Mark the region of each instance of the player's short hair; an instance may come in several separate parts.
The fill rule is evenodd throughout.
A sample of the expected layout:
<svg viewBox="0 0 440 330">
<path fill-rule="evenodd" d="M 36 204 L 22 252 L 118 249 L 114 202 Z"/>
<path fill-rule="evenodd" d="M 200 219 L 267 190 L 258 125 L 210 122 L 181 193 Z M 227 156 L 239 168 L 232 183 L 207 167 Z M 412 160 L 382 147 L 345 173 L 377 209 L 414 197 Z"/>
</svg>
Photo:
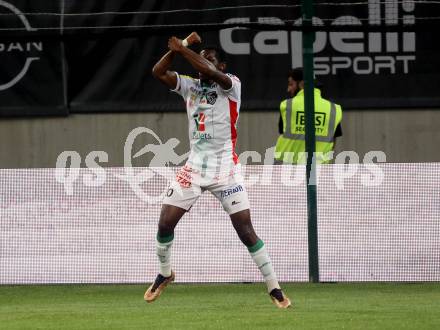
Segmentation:
<svg viewBox="0 0 440 330">
<path fill-rule="evenodd" d="M 304 80 L 303 75 L 303 69 L 301 68 L 296 68 L 289 70 L 289 71 L 287 76 L 293 79 L 294 81 L 299 82 L 303 80 Z"/>
<path fill-rule="evenodd" d="M 215 45 L 206 45 L 201 48 L 201 52 L 202 50 L 206 50 L 215 51 L 215 55 L 219 63 L 226 63 L 226 53 L 219 47 Z"/>
</svg>

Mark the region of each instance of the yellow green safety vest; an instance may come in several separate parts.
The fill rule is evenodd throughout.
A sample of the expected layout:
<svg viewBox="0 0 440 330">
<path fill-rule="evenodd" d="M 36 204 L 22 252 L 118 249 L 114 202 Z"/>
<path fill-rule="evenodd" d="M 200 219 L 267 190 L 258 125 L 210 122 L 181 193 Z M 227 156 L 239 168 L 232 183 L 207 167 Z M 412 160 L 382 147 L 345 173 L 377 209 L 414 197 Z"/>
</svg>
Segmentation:
<svg viewBox="0 0 440 330">
<path fill-rule="evenodd" d="M 275 150 L 275 159 L 285 163 L 298 164 L 306 164 L 305 147 L 305 124 L 304 101 L 304 90 L 302 90 L 293 98 L 285 100 L 279 105 L 283 123 L 283 134 L 278 138 Z M 342 110 L 340 105 L 331 102 L 321 97 L 321 90 L 314 88 L 315 117 L 315 124 L 317 163 L 329 163 L 332 158 L 327 153 L 333 150 L 334 142 L 334 135 L 337 127 L 340 123 L 342 119 Z"/>
</svg>

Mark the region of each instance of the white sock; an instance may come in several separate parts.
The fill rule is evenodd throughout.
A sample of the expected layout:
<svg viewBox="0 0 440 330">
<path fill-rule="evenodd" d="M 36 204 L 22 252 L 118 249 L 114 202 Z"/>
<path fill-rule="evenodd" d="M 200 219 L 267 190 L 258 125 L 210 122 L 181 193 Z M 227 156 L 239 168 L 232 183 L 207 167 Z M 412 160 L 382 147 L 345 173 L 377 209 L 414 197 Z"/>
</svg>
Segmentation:
<svg viewBox="0 0 440 330">
<path fill-rule="evenodd" d="M 159 272 L 162 276 L 167 277 L 171 276 L 171 248 L 173 241 L 173 235 L 166 237 L 160 237 L 158 234 L 156 241 L 156 253 L 158 257 L 160 266 L 159 264 L 160 269 Z"/>
<path fill-rule="evenodd" d="M 280 289 L 280 287 L 275 273 L 272 265 L 271 260 L 265 247 L 263 241 L 259 240 L 254 246 L 248 248 L 251 256 L 263 276 L 267 286 L 267 289 L 269 293 L 276 288 Z"/>
</svg>

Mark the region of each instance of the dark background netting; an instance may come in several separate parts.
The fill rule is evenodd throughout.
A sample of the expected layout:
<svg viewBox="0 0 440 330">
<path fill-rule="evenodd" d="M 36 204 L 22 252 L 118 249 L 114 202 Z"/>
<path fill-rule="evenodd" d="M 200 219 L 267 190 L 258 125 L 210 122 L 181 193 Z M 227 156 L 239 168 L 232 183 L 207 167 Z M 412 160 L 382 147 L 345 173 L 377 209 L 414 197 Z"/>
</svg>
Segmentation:
<svg viewBox="0 0 440 330">
<path fill-rule="evenodd" d="M 243 110 L 277 110 L 281 99 L 285 98 L 286 72 L 293 67 L 302 66 L 302 37 L 301 4 L 296 1 L 216 1 L 135 1 L 131 0 L 87 1 L 31 1 L 18 0 L 13 3 L 25 16 L 19 16 L 0 2 L 0 115 L 64 115 L 77 112 L 109 112 L 180 111 L 183 105 L 178 97 L 171 94 L 151 77 L 151 68 L 166 50 L 168 39 L 172 34 L 182 38 L 195 29 L 202 35 L 205 44 L 219 44 L 228 54 L 228 71 L 239 76 L 243 83 Z M 440 99 L 436 86 L 440 85 L 440 50 L 434 34 L 440 15 L 440 1 L 371 1 L 315 1 L 315 17 L 312 28 L 316 30 L 315 55 L 315 74 L 322 83 L 324 94 L 348 109 L 440 107 Z M 29 58 L 33 58 L 25 75 L 12 88 L 1 89 L 16 78 Z M 179 58 L 174 68 L 180 72 L 194 75 L 193 69 Z M 28 21 L 29 27 L 24 26 L 23 17 Z"/>
</svg>

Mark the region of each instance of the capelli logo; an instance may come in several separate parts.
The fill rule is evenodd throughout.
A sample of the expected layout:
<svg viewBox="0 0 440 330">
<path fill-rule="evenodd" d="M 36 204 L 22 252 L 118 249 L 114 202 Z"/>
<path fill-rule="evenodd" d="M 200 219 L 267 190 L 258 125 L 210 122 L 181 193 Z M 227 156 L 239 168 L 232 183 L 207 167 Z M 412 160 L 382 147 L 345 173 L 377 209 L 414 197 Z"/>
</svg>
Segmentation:
<svg viewBox="0 0 440 330">
<path fill-rule="evenodd" d="M 325 32 L 321 31 L 316 33 L 316 38 L 314 44 L 314 66 L 316 75 L 336 75 L 345 71 L 351 71 L 357 75 L 400 74 L 408 74 L 412 64 L 416 59 L 416 32 Z M 237 31 L 244 28 L 228 28 L 220 31 L 219 35 L 220 43 L 225 52 L 234 55 L 247 55 L 254 53 L 265 55 L 290 55 L 292 63 L 292 68 L 303 66 L 302 49 L 302 32 L 296 31 L 263 31 L 240 35 Z M 346 22 L 357 26 L 365 24 L 378 25 L 396 25 L 400 19 L 406 25 L 415 25 L 415 11 L 416 1 L 409 1 L 387 0 L 385 7 L 380 0 L 368 0 L 363 8 L 368 21 L 363 20 L 359 17 L 342 15 L 333 19 L 329 22 L 318 17 L 313 17 L 314 25 L 336 25 Z M 251 21 L 251 17 L 236 17 L 225 20 L 225 23 L 247 23 Z M 276 17 L 257 17 L 260 23 L 271 22 L 282 25 L 283 21 Z M 298 25 L 302 24 L 302 19 L 298 18 L 293 24 Z M 328 50 L 332 56 L 321 54 Z"/>
<path fill-rule="evenodd" d="M 7 78 L 0 77 L 0 91 L 4 91 L 12 87 L 24 78 L 30 68 L 32 63 L 41 59 L 37 55 L 43 51 L 43 44 L 41 41 L 33 42 L 1 42 L 0 38 L 0 64 L 8 63 L 4 60 L 8 55 L 8 57 L 12 56 L 16 58 L 23 58 L 23 61 L 20 60 L 20 66 L 17 66 L 17 70 L 12 75 L 12 77 L 6 75 Z M 0 13 L 12 13 L 16 15 L 6 21 L 9 25 L 9 22 L 16 21 L 14 24 L 21 25 L 28 31 L 37 31 L 37 29 L 32 27 L 30 23 L 23 13 L 15 6 L 5 1 L 0 0 Z M 1 24 L 5 27 L 5 23 Z M 7 81 L 3 81 L 4 78 Z"/>
</svg>

